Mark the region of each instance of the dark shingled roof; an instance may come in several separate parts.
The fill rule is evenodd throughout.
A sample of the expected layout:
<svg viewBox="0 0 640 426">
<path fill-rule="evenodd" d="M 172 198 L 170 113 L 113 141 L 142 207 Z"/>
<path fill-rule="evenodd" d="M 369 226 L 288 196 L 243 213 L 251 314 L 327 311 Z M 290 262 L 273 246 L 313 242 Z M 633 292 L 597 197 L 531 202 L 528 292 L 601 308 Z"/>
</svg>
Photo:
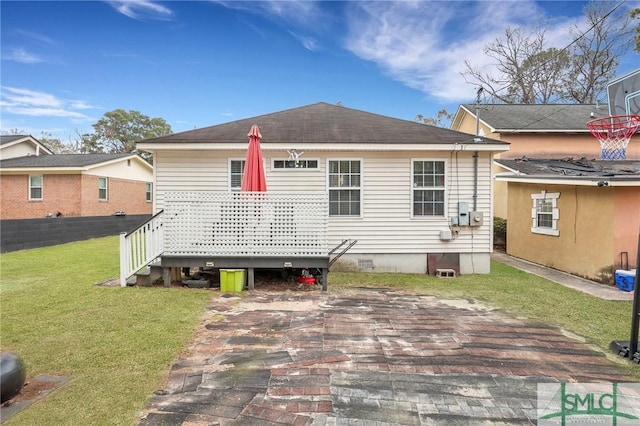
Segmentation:
<svg viewBox="0 0 640 426">
<path fill-rule="evenodd" d="M 0 145 L 2 145 L 10 143 L 14 141 L 28 137 L 28 135 L 0 135 Z"/>
<path fill-rule="evenodd" d="M 353 143 L 386 144 L 467 144 L 473 142 L 473 135 L 410 121 L 398 119 L 322 102 L 315 104 L 286 110 L 199 129 L 141 141 L 143 143 L 245 143 L 251 126 L 257 123 L 263 136 L 262 143 L 292 143 L 346 144 Z M 479 143 L 507 144 L 496 140 L 483 138 Z"/>
<path fill-rule="evenodd" d="M 127 153 L 115 153 L 111 154 L 69 154 L 43 155 L 37 156 L 33 155 L 3 160 L 0 161 L 0 168 L 26 168 L 49 167 L 53 168 L 58 167 L 82 167 L 99 164 L 105 162 L 131 156 L 135 154 Z"/>
<path fill-rule="evenodd" d="M 478 114 L 481 120 L 497 131 L 525 131 L 588 132 L 586 124 L 589 120 L 609 115 L 607 105 L 583 104 L 481 104 Z M 464 104 L 463 107 L 475 115 L 476 104 Z"/>
<path fill-rule="evenodd" d="M 507 160 L 505 159 L 496 159 L 495 162 L 508 168 L 530 176 L 570 176 L 615 177 L 635 177 L 640 179 L 640 160 L 592 160 L 585 158 L 575 159 L 571 158 L 555 159 L 536 159 L 524 157 L 520 159 Z"/>
</svg>

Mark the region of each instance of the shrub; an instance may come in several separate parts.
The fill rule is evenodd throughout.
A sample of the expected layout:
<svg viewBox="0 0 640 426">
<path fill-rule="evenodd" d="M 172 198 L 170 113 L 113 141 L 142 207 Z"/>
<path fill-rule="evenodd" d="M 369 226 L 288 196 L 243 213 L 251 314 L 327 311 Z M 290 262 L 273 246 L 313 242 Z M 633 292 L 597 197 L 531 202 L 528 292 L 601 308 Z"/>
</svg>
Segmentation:
<svg viewBox="0 0 640 426">
<path fill-rule="evenodd" d="M 493 238 L 494 236 L 494 247 L 499 248 L 506 250 L 507 234 L 507 220 L 499 217 L 494 217 L 493 219 L 494 233 Z"/>
</svg>

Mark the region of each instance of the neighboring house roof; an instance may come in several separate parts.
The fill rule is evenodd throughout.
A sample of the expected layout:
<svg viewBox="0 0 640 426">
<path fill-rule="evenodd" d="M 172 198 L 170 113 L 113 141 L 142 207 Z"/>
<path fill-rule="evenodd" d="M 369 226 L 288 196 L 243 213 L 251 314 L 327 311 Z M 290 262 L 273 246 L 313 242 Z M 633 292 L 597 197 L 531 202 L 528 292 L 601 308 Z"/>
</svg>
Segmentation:
<svg viewBox="0 0 640 426">
<path fill-rule="evenodd" d="M 414 144 L 469 144 L 474 142 L 471 135 L 452 130 L 394 118 L 331 104 L 320 102 L 310 105 L 286 110 L 199 129 L 174 134 L 138 142 L 139 149 L 158 148 L 158 144 L 187 143 L 246 144 L 248 133 L 252 125 L 257 124 L 263 136 L 261 142 L 265 144 L 273 143 L 318 144 L 322 145 L 335 144 L 380 144 L 391 145 Z M 508 145 L 507 143 L 481 137 L 477 145 Z"/>
<path fill-rule="evenodd" d="M 44 168 L 57 169 L 87 169 L 104 164 L 127 159 L 136 159 L 147 165 L 152 170 L 152 166 L 138 155 L 129 153 L 122 153 L 104 154 L 64 154 L 37 156 L 33 155 L 3 160 L 0 161 L 0 170 L 5 171 L 9 169 L 40 169 Z"/>
<path fill-rule="evenodd" d="M 607 105 L 583 104 L 480 104 L 478 114 L 481 122 L 497 133 L 529 133 L 538 132 L 551 133 L 555 132 L 564 133 L 589 133 L 586 123 L 593 119 L 609 115 Z M 457 112 L 451 128 L 457 127 L 465 114 L 476 116 L 476 104 L 461 104 Z"/>
<path fill-rule="evenodd" d="M 2 149 L 14 145 L 27 142 L 35 146 L 39 146 L 42 153 L 47 154 L 54 154 L 50 149 L 36 139 L 30 135 L 0 135 L 0 149 Z"/>
<path fill-rule="evenodd" d="M 29 136 L 27 135 L 1 135 L 0 138 L 0 145 L 8 144 L 9 143 L 26 138 Z"/>
<path fill-rule="evenodd" d="M 640 186 L 640 160 L 590 160 L 585 158 L 575 159 L 571 158 L 555 159 L 537 159 L 525 157 L 519 159 L 497 159 L 493 161 L 508 170 L 510 172 L 497 174 L 495 179 L 507 181 L 527 181 L 539 183 L 570 183 L 579 185 L 618 186 Z"/>
</svg>

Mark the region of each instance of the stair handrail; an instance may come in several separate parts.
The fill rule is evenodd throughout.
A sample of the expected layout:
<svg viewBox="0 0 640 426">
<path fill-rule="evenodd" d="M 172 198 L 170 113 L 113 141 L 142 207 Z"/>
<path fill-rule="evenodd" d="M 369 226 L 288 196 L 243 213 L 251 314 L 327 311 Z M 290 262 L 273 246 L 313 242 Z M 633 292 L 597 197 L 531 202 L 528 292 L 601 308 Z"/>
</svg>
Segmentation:
<svg viewBox="0 0 640 426">
<path fill-rule="evenodd" d="M 161 256 L 164 249 L 163 244 L 164 239 L 163 222 L 163 216 L 164 210 L 161 210 L 148 220 L 132 230 L 128 232 L 124 232 L 120 234 L 120 284 L 123 288 L 127 286 L 127 279 L 143 268 L 147 266 Z"/>
<path fill-rule="evenodd" d="M 155 214 L 145 222 L 144 222 L 136 227 L 130 231 L 123 234 L 128 235 L 132 234 L 141 228 L 147 225 L 147 224 L 155 219 L 164 213 L 164 209 L 162 209 Z"/>
</svg>

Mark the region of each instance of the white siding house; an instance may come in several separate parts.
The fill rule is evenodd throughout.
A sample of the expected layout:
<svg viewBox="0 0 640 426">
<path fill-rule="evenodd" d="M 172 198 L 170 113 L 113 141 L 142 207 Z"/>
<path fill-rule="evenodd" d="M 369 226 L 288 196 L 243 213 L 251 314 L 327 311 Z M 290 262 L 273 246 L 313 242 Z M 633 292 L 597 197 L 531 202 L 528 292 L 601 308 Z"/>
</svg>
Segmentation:
<svg viewBox="0 0 640 426">
<path fill-rule="evenodd" d="M 337 263 L 353 270 L 434 274 L 436 268 L 451 268 L 462 274 L 489 272 L 492 247 L 492 160 L 494 154 L 508 150 L 508 144 L 485 138 L 474 138 L 468 134 L 323 103 L 307 106 L 139 142 L 137 148 L 152 153 L 154 158 L 154 212 L 165 210 L 165 194 L 180 192 L 233 192 L 239 190 L 242 168 L 248 143 L 247 134 L 253 124 L 259 125 L 262 135 L 261 145 L 269 193 L 325 193 L 328 199 L 327 244 L 330 249 L 345 240 L 358 241 Z M 290 155 L 293 149 L 299 154 L 297 166 Z"/>
<path fill-rule="evenodd" d="M 0 160 L 4 160 L 8 159 L 34 155 L 50 155 L 54 153 L 36 139 L 29 135 L 0 135 Z"/>
</svg>

